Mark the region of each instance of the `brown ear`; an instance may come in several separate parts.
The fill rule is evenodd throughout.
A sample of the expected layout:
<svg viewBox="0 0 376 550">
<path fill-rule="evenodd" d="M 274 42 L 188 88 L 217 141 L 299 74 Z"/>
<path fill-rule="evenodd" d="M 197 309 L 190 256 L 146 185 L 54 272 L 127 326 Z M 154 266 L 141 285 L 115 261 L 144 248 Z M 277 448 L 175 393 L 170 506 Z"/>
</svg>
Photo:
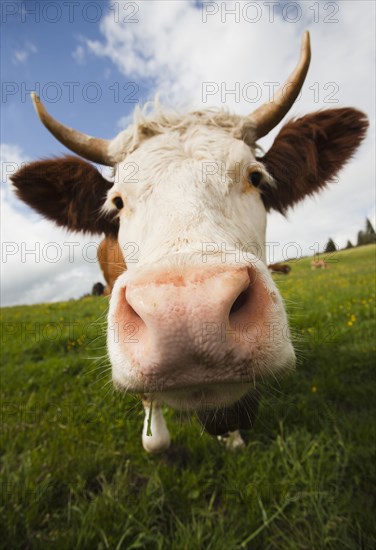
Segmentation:
<svg viewBox="0 0 376 550">
<path fill-rule="evenodd" d="M 319 111 L 289 122 L 283 126 L 270 149 L 261 160 L 275 180 L 275 187 L 269 186 L 261 189 L 263 201 L 267 210 L 275 209 L 284 214 L 288 208 L 305 197 L 314 193 L 325 187 L 352 156 L 365 136 L 368 125 L 366 114 L 351 108 L 342 108 Z"/>
<path fill-rule="evenodd" d="M 47 218 L 54 221 L 57 225 L 62 226 L 74 231 L 80 231 L 92 233 L 103 233 L 116 236 L 118 231 L 118 221 L 102 214 L 101 209 L 106 197 L 107 191 L 113 186 L 100 173 L 94 166 L 78 157 L 66 156 L 66 157 L 30 163 L 23 167 L 11 178 L 19 198 Z"/>
</svg>

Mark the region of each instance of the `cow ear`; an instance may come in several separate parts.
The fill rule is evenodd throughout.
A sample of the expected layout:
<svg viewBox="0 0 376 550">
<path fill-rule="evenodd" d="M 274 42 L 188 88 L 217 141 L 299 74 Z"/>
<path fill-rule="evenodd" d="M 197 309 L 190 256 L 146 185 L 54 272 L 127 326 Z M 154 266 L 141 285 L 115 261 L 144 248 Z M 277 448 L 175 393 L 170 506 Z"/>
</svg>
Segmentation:
<svg viewBox="0 0 376 550">
<path fill-rule="evenodd" d="M 269 185 L 262 189 L 262 199 L 267 210 L 274 209 L 284 214 L 288 208 L 307 196 L 313 194 L 326 186 L 353 155 L 365 136 L 368 125 L 367 117 L 360 111 L 350 108 L 324 110 L 309 114 L 301 118 L 289 122 L 283 126 L 270 149 L 261 160 L 275 181 L 275 185 Z"/>
<path fill-rule="evenodd" d="M 67 156 L 62 158 L 58 158 L 30 163 L 21 168 L 11 179 L 19 198 L 45 217 L 53 221 L 58 225 L 74 231 L 79 231 L 93 233 L 104 233 L 108 235 L 117 235 L 118 229 L 118 221 L 111 218 L 109 214 L 103 214 L 101 208 L 104 203 L 108 191 L 113 185 L 106 180 L 94 166 L 78 157 Z"/>
</svg>

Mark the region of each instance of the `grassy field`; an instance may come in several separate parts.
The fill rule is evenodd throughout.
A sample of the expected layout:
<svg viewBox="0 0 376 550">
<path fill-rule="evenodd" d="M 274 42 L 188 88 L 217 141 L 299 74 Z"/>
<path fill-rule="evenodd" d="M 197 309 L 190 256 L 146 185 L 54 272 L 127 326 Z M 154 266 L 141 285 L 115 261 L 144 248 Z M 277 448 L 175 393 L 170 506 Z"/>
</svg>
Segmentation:
<svg viewBox="0 0 376 550">
<path fill-rule="evenodd" d="M 142 409 L 136 399 L 113 393 L 105 353 L 106 299 L 90 298 L 64 303 L 2 309 L 2 490 L 0 547 L 8 549 L 174 549 L 178 550 L 287 549 L 375 549 L 375 414 L 376 410 L 375 369 L 375 246 L 367 246 L 334 254 L 327 270 L 310 270 L 310 259 L 291 262 L 292 274 L 275 276 L 287 304 L 299 358 L 297 370 L 289 377 L 265 387 L 259 417 L 245 450 L 231 454 L 213 438 L 201 432 L 196 418 L 168 410 L 166 415 L 173 439 L 171 451 L 155 457 L 146 454 L 141 447 Z"/>
</svg>

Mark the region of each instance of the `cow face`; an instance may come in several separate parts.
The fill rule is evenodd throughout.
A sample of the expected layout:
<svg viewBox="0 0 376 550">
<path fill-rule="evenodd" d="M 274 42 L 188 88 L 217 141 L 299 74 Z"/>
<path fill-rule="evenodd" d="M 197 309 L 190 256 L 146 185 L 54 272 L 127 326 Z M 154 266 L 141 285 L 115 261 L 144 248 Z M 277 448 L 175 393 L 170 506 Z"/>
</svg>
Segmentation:
<svg viewBox="0 0 376 550">
<path fill-rule="evenodd" d="M 262 106 L 250 117 L 240 117 L 220 112 L 204 111 L 181 116 L 158 113 L 152 118 L 136 117 L 134 125 L 109 143 L 77 133 L 54 120 L 36 100 L 35 105 L 41 120 L 64 144 L 87 159 L 115 166 L 115 184 L 108 183 L 93 166 L 75 157 L 32 163 L 12 177 L 20 198 L 61 225 L 76 230 L 117 234 L 129 269 L 117 279 L 111 298 L 108 329 L 108 346 L 115 384 L 122 389 L 150 394 L 176 407 L 193 408 L 225 406 L 240 400 L 257 380 L 292 368 L 295 360 L 282 300 L 265 265 L 265 239 L 266 211 L 275 209 L 283 213 L 303 197 L 324 187 L 352 155 L 364 137 L 367 126 L 366 116 L 354 109 L 325 110 L 287 123 L 281 130 L 269 151 L 261 158 L 257 157 L 256 141 L 280 121 L 296 98 L 308 68 L 310 43 L 305 35 L 300 63 L 284 87 L 290 92 L 277 95 L 271 104 Z"/>
<path fill-rule="evenodd" d="M 141 392 L 156 392 L 173 406 L 196 407 L 202 404 L 224 405 L 242 397 L 256 377 L 294 366 L 294 356 L 282 301 L 264 263 L 266 212 L 261 196 L 260 186 L 274 185 L 262 162 L 256 159 L 255 150 L 220 126 L 207 126 L 200 123 L 201 115 L 186 129 L 168 132 L 149 138 L 117 166 L 114 185 L 108 194 L 104 209 L 107 214 L 119 215 L 119 243 L 123 250 L 133 249 L 132 262 L 128 262 L 128 270 L 118 278 L 112 293 L 109 318 L 108 343 L 115 385 Z M 129 178 L 130 167 L 134 176 Z"/>
</svg>

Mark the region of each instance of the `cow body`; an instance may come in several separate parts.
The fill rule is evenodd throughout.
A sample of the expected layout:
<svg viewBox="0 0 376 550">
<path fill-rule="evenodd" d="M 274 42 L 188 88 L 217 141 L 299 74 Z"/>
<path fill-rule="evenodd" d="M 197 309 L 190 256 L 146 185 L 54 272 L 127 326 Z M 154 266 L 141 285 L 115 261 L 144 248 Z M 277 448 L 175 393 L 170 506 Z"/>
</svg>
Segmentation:
<svg viewBox="0 0 376 550">
<path fill-rule="evenodd" d="M 328 265 L 326 261 L 324 260 L 313 260 L 311 263 L 311 269 L 324 269 L 328 268 Z"/>
<path fill-rule="evenodd" d="M 273 273 L 282 273 L 287 275 L 288 274 L 291 272 L 291 266 L 285 264 L 275 263 L 276 264 L 272 264 L 268 265 L 268 269 Z"/>
<path fill-rule="evenodd" d="M 178 409 L 195 410 L 206 431 L 220 436 L 233 431 L 232 441 L 237 447 L 241 441 L 237 430 L 252 426 L 258 401 L 258 381 L 268 375 L 274 378 L 295 368 L 295 357 L 283 302 L 267 267 L 265 251 L 266 215 L 271 208 L 283 213 L 293 204 L 324 187 L 352 155 L 365 135 L 367 120 L 361 112 L 348 108 L 318 112 L 287 123 L 281 130 L 269 151 L 262 157 L 258 156 L 257 140 L 279 122 L 297 97 L 309 65 L 309 39 L 305 34 L 300 62 L 290 78 L 288 98 L 279 94 L 270 105 L 260 107 L 249 117 L 240 117 L 224 111 L 203 111 L 185 114 L 167 113 L 157 106 L 154 116 L 136 113 L 133 125 L 109 142 L 80 134 L 54 121 L 34 97 L 37 113 L 50 131 L 71 149 L 87 159 L 114 166 L 114 182 L 109 182 L 90 164 L 74 156 L 33 163 L 21 169 L 12 179 L 20 198 L 60 225 L 76 230 L 104 233 L 107 237 L 98 254 L 109 290 L 113 284 L 109 310 L 107 341 L 114 385 L 121 390 L 141 394 L 146 412 L 142 440 L 148 452 L 160 452 L 169 446 L 171 439 L 160 408 L 164 402 Z M 131 261 L 119 261 L 118 250 L 128 251 L 132 247 Z"/>
</svg>

